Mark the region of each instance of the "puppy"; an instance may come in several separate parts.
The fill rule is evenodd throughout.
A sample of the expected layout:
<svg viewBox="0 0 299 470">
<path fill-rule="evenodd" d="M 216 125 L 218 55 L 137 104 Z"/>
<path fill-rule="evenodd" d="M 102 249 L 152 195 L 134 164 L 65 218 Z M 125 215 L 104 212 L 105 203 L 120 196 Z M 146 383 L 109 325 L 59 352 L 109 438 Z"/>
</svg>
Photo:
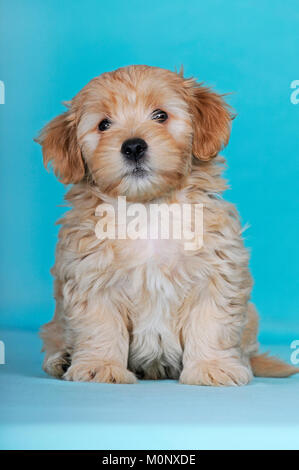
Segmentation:
<svg viewBox="0 0 299 470">
<path fill-rule="evenodd" d="M 67 110 L 44 127 L 36 141 L 41 143 L 45 167 L 51 162 L 56 175 L 63 184 L 73 184 L 65 197 L 71 207 L 62 220 L 54 267 L 56 310 L 53 320 L 44 326 L 41 333 L 45 354 L 43 368 L 49 374 L 66 380 L 117 383 L 136 383 L 136 377 L 148 379 L 173 378 L 184 384 L 213 385 L 240 385 L 249 383 L 253 375 L 282 377 L 297 373 L 297 369 L 277 359 L 258 354 L 257 333 L 258 318 L 254 305 L 249 302 L 253 282 L 248 269 L 248 254 L 242 241 L 239 217 L 235 207 L 220 197 L 226 187 L 221 175 L 224 160 L 217 154 L 229 139 L 232 116 L 222 97 L 191 78 L 159 68 L 138 65 L 122 68 L 93 79 L 67 104 Z M 97 207 L 104 203 L 115 208 L 118 197 L 126 198 L 127 204 L 141 203 L 147 212 L 152 204 L 181 207 L 187 205 L 203 207 L 203 241 L 187 250 L 185 246 L 186 239 L 107 237 L 97 233 Z M 190 215 L 190 223 L 194 225 L 194 216 Z"/>
</svg>

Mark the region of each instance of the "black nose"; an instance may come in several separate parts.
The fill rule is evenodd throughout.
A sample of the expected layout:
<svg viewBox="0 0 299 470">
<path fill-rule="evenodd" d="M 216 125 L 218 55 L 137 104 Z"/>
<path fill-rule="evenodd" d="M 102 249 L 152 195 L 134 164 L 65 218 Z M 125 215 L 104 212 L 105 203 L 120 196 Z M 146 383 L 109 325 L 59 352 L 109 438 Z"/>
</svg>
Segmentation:
<svg viewBox="0 0 299 470">
<path fill-rule="evenodd" d="M 121 149 L 121 153 L 128 159 L 133 161 L 137 161 L 144 156 L 145 152 L 148 147 L 147 144 L 143 139 L 139 138 L 132 138 L 123 142 Z"/>
</svg>

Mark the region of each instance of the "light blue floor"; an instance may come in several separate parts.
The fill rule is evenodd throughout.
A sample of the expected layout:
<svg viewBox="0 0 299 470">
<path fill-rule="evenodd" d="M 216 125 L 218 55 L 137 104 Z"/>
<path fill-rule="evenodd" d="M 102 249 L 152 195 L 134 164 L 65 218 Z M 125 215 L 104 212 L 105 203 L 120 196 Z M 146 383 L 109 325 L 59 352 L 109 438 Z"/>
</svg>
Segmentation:
<svg viewBox="0 0 299 470">
<path fill-rule="evenodd" d="M 238 388 L 219 388 L 184 386 L 174 381 L 144 381 L 136 385 L 117 385 L 63 382 L 46 376 L 41 369 L 40 341 L 35 333 L 6 331 L 1 333 L 0 339 L 5 342 L 6 364 L 0 366 L 0 449 L 169 449 L 286 448 L 299 448 L 299 376 L 286 379 L 255 379 L 250 385 Z M 281 346 L 276 344 L 270 349 L 289 361 L 290 353 L 289 345 Z"/>
</svg>

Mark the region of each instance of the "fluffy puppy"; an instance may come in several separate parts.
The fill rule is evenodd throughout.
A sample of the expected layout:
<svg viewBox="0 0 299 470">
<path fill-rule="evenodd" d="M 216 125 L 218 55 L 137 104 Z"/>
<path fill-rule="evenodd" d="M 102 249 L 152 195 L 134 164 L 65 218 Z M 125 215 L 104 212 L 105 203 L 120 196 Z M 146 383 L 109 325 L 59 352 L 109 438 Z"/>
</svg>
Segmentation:
<svg viewBox="0 0 299 470">
<path fill-rule="evenodd" d="M 97 77 L 85 86 L 67 105 L 67 111 L 54 119 L 42 130 L 37 140 L 42 146 L 45 167 L 51 162 L 55 173 L 63 184 L 73 184 L 66 196 L 71 208 L 62 220 L 54 267 L 56 310 L 53 320 L 44 326 L 41 333 L 44 343 L 45 357 L 43 367 L 48 374 L 68 380 L 119 383 L 135 383 L 137 377 L 149 379 L 174 378 L 185 384 L 214 385 L 240 385 L 249 383 L 253 375 L 287 377 L 299 370 L 276 359 L 257 354 L 257 314 L 250 300 L 252 282 L 248 267 L 248 254 L 242 241 L 239 217 L 235 207 L 220 197 L 226 186 L 221 176 L 223 160 L 217 154 L 228 141 L 232 116 L 222 97 L 194 80 L 160 68 L 144 66 L 129 66 Z M 185 250 L 183 239 L 114 239 L 96 236 L 96 208 L 104 202 L 115 206 L 118 196 L 126 197 L 129 204 L 141 202 L 147 211 L 151 204 L 202 204 L 204 215 L 203 246 Z"/>
</svg>

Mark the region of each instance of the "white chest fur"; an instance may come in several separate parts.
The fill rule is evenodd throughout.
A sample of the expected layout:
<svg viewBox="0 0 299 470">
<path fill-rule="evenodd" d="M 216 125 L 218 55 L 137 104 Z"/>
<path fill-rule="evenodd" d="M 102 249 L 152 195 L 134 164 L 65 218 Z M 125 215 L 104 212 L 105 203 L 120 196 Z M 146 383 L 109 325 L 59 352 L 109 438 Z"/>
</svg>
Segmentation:
<svg viewBox="0 0 299 470">
<path fill-rule="evenodd" d="M 181 367 L 182 350 L 178 335 L 176 331 L 176 316 L 178 308 L 179 300 L 173 280 L 163 273 L 162 269 L 154 260 L 148 262 L 144 268 L 143 273 L 143 284 L 141 288 L 141 296 L 135 291 L 135 296 L 134 311 L 131 317 L 132 321 L 132 330 L 129 353 L 129 360 L 130 368 L 140 375 L 145 378 L 164 378 L 168 377 L 177 378 Z"/>
<path fill-rule="evenodd" d="M 179 217 L 182 211 L 179 205 L 170 213 L 167 205 L 161 209 L 158 218 L 152 216 L 151 207 L 139 204 L 134 208 L 132 203 L 125 207 L 115 202 L 112 211 L 107 205 L 105 219 L 106 227 L 110 226 L 112 237 L 113 251 L 115 255 L 116 289 L 122 290 L 131 303 L 130 316 L 132 327 L 129 352 L 129 367 L 138 374 L 146 378 L 153 378 L 178 377 L 181 368 L 182 350 L 177 324 L 178 320 L 178 312 L 184 298 L 184 291 L 192 281 L 190 275 L 188 280 L 187 258 L 185 248 L 186 239 L 181 236 L 182 232 L 175 231 L 180 223 Z M 97 232 L 98 239 L 103 235 L 102 225 Z M 115 217 L 116 208 L 118 212 Z"/>
</svg>

